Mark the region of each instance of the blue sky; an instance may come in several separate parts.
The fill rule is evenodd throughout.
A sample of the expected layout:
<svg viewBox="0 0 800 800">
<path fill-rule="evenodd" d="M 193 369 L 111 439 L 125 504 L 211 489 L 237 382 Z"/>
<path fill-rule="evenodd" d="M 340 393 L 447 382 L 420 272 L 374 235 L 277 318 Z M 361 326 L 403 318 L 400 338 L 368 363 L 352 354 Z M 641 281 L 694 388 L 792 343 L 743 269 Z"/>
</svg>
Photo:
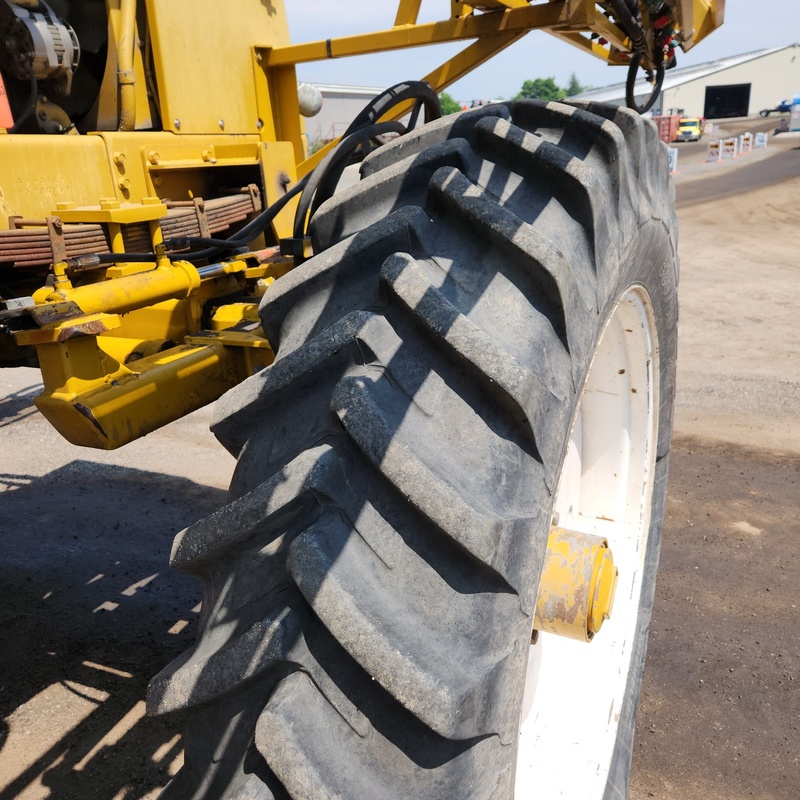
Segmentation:
<svg viewBox="0 0 800 800">
<path fill-rule="evenodd" d="M 625 80 L 625 67 L 608 67 L 601 61 L 542 32 L 533 32 L 457 83 L 449 91 L 457 100 L 488 99 L 514 96 L 525 79 L 553 76 L 560 85 L 565 85 L 573 71 L 582 83 L 598 87 Z M 684 66 L 769 47 L 788 45 L 800 41 L 800 1 L 792 0 L 726 0 L 725 24 L 686 54 L 678 53 L 678 65 Z M 371 86 L 387 86 L 404 79 L 421 77 L 460 48 L 450 45 L 351 59 L 340 59 L 299 66 L 298 75 L 301 80 L 322 83 L 341 83 Z M 328 0 L 285 0 L 293 42 L 310 41 L 389 27 L 393 21 L 398 0 L 350 0 L 344 4 Z M 449 12 L 449 0 L 423 0 L 421 20 L 444 18 Z"/>
</svg>

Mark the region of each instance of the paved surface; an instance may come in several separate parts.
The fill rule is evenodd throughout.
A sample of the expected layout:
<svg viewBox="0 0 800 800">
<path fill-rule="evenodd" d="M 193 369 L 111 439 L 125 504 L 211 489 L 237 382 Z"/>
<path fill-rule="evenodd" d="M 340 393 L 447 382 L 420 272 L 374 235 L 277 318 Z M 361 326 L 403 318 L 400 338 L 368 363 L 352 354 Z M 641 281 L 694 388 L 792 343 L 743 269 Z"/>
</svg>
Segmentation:
<svg viewBox="0 0 800 800">
<path fill-rule="evenodd" d="M 778 138 L 773 138 L 766 148 L 738 157 L 735 165 L 728 160 L 717 162 L 706 162 L 706 142 L 687 144 L 686 151 L 679 151 L 677 185 L 677 200 L 679 207 L 715 201 L 779 183 L 800 176 L 800 133 L 784 133 Z"/>
</svg>

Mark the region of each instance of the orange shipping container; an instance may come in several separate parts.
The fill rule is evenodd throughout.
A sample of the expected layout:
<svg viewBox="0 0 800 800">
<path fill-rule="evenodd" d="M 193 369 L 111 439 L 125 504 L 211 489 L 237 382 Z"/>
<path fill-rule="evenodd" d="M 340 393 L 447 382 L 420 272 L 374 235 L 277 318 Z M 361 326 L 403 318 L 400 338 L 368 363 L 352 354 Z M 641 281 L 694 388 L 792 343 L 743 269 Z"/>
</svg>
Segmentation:
<svg viewBox="0 0 800 800">
<path fill-rule="evenodd" d="M 653 121 L 658 125 L 659 133 L 659 138 L 666 143 L 676 142 L 678 129 L 680 124 L 681 115 L 665 115 L 663 116 L 654 116 Z"/>
</svg>

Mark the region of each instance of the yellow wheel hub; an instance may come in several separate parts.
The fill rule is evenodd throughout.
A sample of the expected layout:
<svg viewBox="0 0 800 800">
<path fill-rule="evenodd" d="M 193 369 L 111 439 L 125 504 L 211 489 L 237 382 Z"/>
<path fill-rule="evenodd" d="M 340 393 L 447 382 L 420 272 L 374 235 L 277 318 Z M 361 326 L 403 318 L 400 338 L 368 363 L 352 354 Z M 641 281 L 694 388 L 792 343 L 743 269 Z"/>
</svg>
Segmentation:
<svg viewBox="0 0 800 800">
<path fill-rule="evenodd" d="M 591 640 L 611 614 L 618 574 L 607 540 L 599 536 L 553 527 L 550 532 L 538 593 L 534 622 L 534 630 L 548 632 L 587 642 Z"/>
</svg>

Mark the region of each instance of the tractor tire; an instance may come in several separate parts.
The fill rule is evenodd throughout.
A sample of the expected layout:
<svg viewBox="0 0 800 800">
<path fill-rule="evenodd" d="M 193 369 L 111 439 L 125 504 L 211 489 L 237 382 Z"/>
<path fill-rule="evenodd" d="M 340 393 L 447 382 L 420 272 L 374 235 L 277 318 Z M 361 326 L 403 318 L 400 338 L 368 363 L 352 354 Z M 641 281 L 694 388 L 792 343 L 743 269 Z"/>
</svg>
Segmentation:
<svg viewBox="0 0 800 800">
<path fill-rule="evenodd" d="M 218 403 L 212 430 L 237 460 L 229 505 L 176 536 L 170 564 L 203 580 L 204 596 L 196 646 L 153 679 L 147 696 L 150 713 L 182 712 L 186 715 L 185 763 L 163 798 L 337 800 L 507 800 L 513 797 L 625 798 L 659 551 L 672 423 L 677 319 L 676 221 L 666 153 L 654 125 L 623 108 L 528 101 L 493 105 L 433 122 L 375 151 L 363 162 L 361 182 L 322 205 L 311 223 L 315 256 L 273 284 L 261 304 L 262 327 L 276 351 L 275 363 L 231 391 Z M 560 525 L 607 535 L 620 571 L 614 614 L 590 645 L 531 631 L 546 541 L 555 515 Z"/>
</svg>

